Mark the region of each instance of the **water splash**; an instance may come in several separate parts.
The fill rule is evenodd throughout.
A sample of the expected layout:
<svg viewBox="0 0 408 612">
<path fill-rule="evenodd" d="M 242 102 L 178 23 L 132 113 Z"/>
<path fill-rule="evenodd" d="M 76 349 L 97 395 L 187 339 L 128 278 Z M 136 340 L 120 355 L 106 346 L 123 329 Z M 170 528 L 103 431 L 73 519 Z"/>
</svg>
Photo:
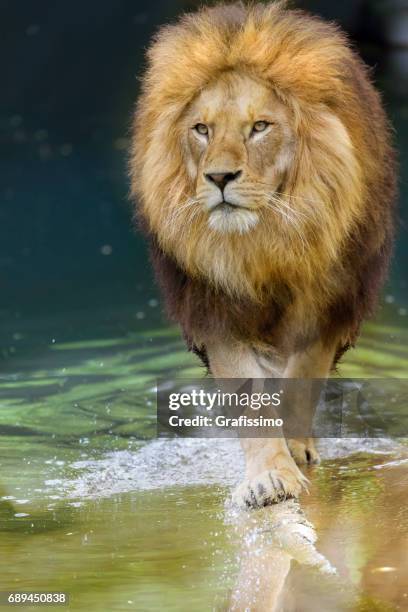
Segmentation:
<svg viewBox="0 0 408 612">
<path fill-rule="evenodd" d="M 223 439 L 174 439 L 172 440 L 155 440 L 142 446 L 137 452 L 119 451 L 107 454 L 103 459 L 76 461 L 69 466 L 78 472 L 78 477 L 70 480 L 64 480 L 64 494 L 73 497 L 103 497 L 130 491 L 162 489 L 172 487 L 216 485 L 227 487 L 235 486 L 242 477 L 244 470 L 244 458 L 238 441 Z M 386 440 L 340 439 L 324 439 L 319 442 L 319 448 L 323 459 L 335 459 L 349 456 L 355 453 L 366 453 L 382 455 L 396 454 L 401 447 L 396 441 Z"/>
</svg>

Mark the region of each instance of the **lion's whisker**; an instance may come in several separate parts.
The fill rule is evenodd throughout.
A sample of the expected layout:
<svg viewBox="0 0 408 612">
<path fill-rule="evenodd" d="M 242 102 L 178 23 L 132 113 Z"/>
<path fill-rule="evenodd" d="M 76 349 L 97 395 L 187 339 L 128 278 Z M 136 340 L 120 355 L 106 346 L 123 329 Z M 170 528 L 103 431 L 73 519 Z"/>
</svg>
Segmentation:
<svg viewBox="0 0 408 612">
<path fill-rule="evenodd" d="M 168 220 L 168 226 L 172 226 L 181 213 L 187 209 L 192 207 L 199 203 L 199 200 L 195 198 L 189 198 L 185 203 L 180 206 L 177 207 L 172 213 Z"/>
<path fill-rule="evenodd" d="M 298 236 L 302 245 L 302 251 L 304 254 L 306 247 L 306 243 L 301 229 L 298 224 L 299 219 L 295 216 L 290 215 L 284 210 L 275 205 L 274 207 L 272 200 L 267 205 L 267 207 L 281 215 L 291 226 Z"/>
<path fill-rule="evenodd" d="M 302 210 L 302 211 L 292 208 L 284 199 L 278 197 L 278 196 L 273 195 L 269 197 L 276 203 L 276 204 L 284 207 L 289 210 L 294 214 L 298 216 L 301 216 L 308 220 L 312 220 L 312 217 L 306 213 Z"/>
<path fill-rule="evenodd" d="M 276 194 L 278 196 L 285 196 L 293 199 L 297 199 L 310 203 L 320 205 L 323 203 L 322 200 L 318 200 L 311 198 L 303 196 L 298 195 L 294 195 L 290 193 L 278 191 Z M 256 184 L 268 187 L 270 189 L 271 189 L 271 185 L 265 182 L 259 181 L 254 181 Z"/>
<path fill-rule="evenodd" d="M 279 212 L 283 213 L 285 209 L 287 218 L 293 218 L 297 221 L 300 221 L 300 217 L 305 215 L 301 212 L 291 208 L 290 206 L 284 203 L 280 199 L 269 198 L 268 200 L 269 204 L 274 204 L 273 209 Z"/>
</svg>

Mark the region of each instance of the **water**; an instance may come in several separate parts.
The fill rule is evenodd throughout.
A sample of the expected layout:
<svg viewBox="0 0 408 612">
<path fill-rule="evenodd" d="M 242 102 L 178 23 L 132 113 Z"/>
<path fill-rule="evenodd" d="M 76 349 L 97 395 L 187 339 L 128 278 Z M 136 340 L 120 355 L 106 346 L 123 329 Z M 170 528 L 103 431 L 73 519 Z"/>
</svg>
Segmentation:
<svg viewBox="0 0 408 612">
<path fill-rule="evenodd" d="M 405 553 L 408 540 L 408 446 L 398 440 L 321 440 L 322 466 L 305 470 L 311 482 L 310 495 L 304 494 L 298 506 L 294 501 L 257 512 L 236 514 L 228 504 L 229 494 L 243 470 L 243 456 L 235 440 L 155 440 L 154 384 L 157 376 L 199 376 L 204 373 L 194 357 L 186 353 L 177 330 L 161 322 L 155 302 L 145 304 L 113 313 L 112 309 L 75 313 L 66 332 L 58 314 L 44 319 L 8 321 L 9 355 L 1 376 L 0 535 L 0 589 L 68 591 L 71 610 L 219 610 L 272 609 L 272 600 L 285 610 L 401 610 L 407 607 L 408 560 Z M 341 369 L 344 376 L 403 376 L 408 366 L 408 328 L 392 303 L 377 322 L 367 325 L 358 349 L 348 354 Z"/>
</svg>

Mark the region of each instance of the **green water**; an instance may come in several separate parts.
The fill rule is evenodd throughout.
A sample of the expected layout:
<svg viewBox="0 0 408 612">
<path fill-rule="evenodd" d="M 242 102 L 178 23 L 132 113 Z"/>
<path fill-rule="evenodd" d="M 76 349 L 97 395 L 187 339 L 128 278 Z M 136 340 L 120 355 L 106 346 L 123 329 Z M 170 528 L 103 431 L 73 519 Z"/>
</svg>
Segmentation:
<svg viewBox="0 0 408 612">
<path fill-rule="evenodd" d="M 177 330 L 162 323 L 155 306 L 145 308 L 144 319 L 136 308 L 121 312 L 78 313 L 67 332 L 57 316 L 31 325 L 26 321 L 12 321 L 7 330 L 7 356 L 1 377 L 0 518 L 0 590 L 64 591 L 70 594 L 70 610 L 177 610 L 246 609 L 266 610 L 274 581 L 291 558 L 295 558 L 279 596 L 283 610 L 314 610 L 316 605 L 325 610 L 401 610 L 407 607 L 408 480 L 405 448 L 395 441 L 383 449 L 361 445 L 333 454 L 333 440 L 324 448 L 322 466 L 307 470 L 312 492 L 301 499 L 301 508 L 318 533 L 317 548 L 339 572 L 335 577 L 325 573 L 273 542 L 252 550 L 240 529 L 225 504 L 233 479 L 239 479 L 239 467 L 225 467 L 225 481 L 215 452 L 209 447 L 197 458 L 196 450 L 187 446 L 175 470 L 172 444 L 145 458 L 142 467 L 132 459 L 152 447 L 155 430 L 154 384 L 157 376 L 202 376 L 204 371 L 195 358 L 185 351 Z M 381 320 L 366 326 L 357 350 L 349 352 L 340 370 L 344 376 L 406 376 L 408 369 L 408 330 L 405 316 L 389 305 Z M 260 521 L 267 521 L 273 533 L 274 509 L 251 513 L 249 531 L 253 533 Z M 203 472 L 189 485 L 189 468 Z M 265 572 L 268 577 L 266 585 L 258 580 Z"/>
</svg>

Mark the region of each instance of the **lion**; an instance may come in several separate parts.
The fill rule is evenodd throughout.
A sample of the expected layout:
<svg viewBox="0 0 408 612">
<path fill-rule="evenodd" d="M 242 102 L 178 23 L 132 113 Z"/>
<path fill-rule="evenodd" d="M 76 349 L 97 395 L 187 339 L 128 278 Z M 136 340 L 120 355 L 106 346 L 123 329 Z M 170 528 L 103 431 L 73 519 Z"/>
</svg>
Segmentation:
<svg viewBox="0 0 408 612">
<path fill-rule="evenodd" d="M 149 240 L 156 277 L 163 292 L 168 316 L 180 325 L 189 349 L 198 355 L 216 379 L 277 377 L 311 379 L 328 377 L 344 352 L 355 344 L 363 320 L 373 313 L 389 264 L 395 225 L 396 164 L 390 125 L 366 67 L 337 26 L 280 3 L 247 5 L 220 5 L 182 16 L 178 22 L 160 29 L 148 51 L 148 63 L 136 108 L 129 161 L 132 197 L 136 204 L 136 214 Z M 287 497 L 298 497 L 307 480 L 297 465 L 320 461 L 312 439 L 281 439 L 245 439 L 246 475 L 233 497 L 242 506 L 262 506 Z"/>
</svg>

